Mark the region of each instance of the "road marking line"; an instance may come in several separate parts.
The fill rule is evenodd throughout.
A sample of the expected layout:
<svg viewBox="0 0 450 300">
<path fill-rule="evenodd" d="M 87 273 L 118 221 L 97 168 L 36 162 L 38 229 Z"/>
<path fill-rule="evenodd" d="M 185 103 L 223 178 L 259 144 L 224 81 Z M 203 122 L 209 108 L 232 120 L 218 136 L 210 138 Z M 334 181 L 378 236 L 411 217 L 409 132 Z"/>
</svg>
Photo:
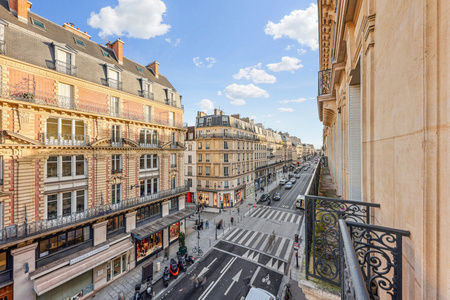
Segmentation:
<svg viewBox="0 0 450 300">
<path fill-rule="evenodd" d="M 234 262 L 235 259 L 236 261 L 237 257 L 234 257 L 229 261 L 228 262 L 220 272 L 221 275 L 224 271 L 226 269 Z"/>
<path fill-rule="evenodd" d="M 241 241 L 242 243 L 245 239 L 252 231 L 249 231 L 243 236 L 242 237 L 239 241 L 239 242 L 236 243 L 240 244 L 241 244 Z"/>
<path fill-rule="evenodd" d="M 256 247 L 264 235 L 263 233 L 258 233 L 258 237 L 255 242 L 254 241 L 251 246 L 250 244 L 249 247 L 256 248 Z M 254 245 L 255 247 L 252 246 Z"/>
<path fill-rule="evenodd" d="M 262 218 L 266 218 L 271 212 L 272 210 L 271 209 L 267 209 L 266 213 L 262 216 Z"/>
<path fill-rule="evenodd" d="M 225 239 L 226 240 L 232 239 L 230 238 L 237 232 L 239 228 L 235 228 Z"/>
<path fill-rule="evenodd" d="M 239 236 L 240 236 L 247 230 L 243 229 L 240 229 L 240 233 L 235 236 L 235 237 L 230 241 L 235 242 L 235 240 L 237 240 Z"/>
<path fill-rule="evenodd" d="M 269 240 L 270 235 L 269 234 L 265 240 L 258 249 L 259 250 L 264 251 L 267 244 Z"/>
<path fill-rule="evenodd" d="M 250 242 L 251 242 L 258 232 L 255 231 L 253 234 L 247 241 L 247 242 L 243 245 L 248 246 Z"/>
<path fill-rule="evenodd" d="M 260 256 L 259 252 L 254 252 L 257 254 L 251 259 L 254 261 L 258 262 L 259 258 L 259 254 Z"/>
<path fill-rule="evenodd" d="M 242 258 L 248 258 L 248 257 L 250 250 L 247 250 L 242 256 Z"/>
<path fill-rule="evenodd" d="M 281 221 L 283 217 L 285 214 L 285 212 L 281 212 L 280 216 L 279 217 L 278 219 L 277 217 L 277 221 Z"/>
<path fill-rule="evenodd" d="M 256 215 L 255 216 L 255 217 L 260 218 L 262 215 L 263 214 L 265 213 L 266 209 L 267 208 L 262 208 L 260 212 Z"/>
<path fill-rule="evenodd" d="M 291 213 L 287 219 L 286 221 L 288 222 L 292 222 L 292 221 L 295 217 L 295 215 Z"/>
<path fill-rule="evenodd" d="M 287 240 L 287 239 L 283 237 L 281 243 L 280 243 L 278 248 L 275 254 L 276 257 L 279 257 L 280 254 L 282 249 L 283 249 L 284 245 Z"/>
<path fill-rule="evenodd" d="M 288 222 L 288 218 L 291 217 L 291 213 L 286 213 L 286 217 L 282 220 L 285 222 Z"/>
<path fill-rule="evenodd" d="M 287 261 L 287 260 L 292 249 L 291 249 L 293 242 L 292 240 L 289 240 L 288 246 L 286 250 L 285 257 L 284 255 L 284 260 Z"/>
<path fill-rule="evenodd" d="M 250 215 L 250 217 L 255 217 L 256 214 L 259 213 L 262 208 L 257 208 L 257 209 L 253 211 Z"/>
<path fill-rule="evenodd" d="M 272 263 L 273 259 L 271 257 L 270 260 L 266 263 L 266 267 L 267 266 L 271 268 L 272 268 Z"/>
<path fill-rule="evenodd" d="M 199 300 L 200 300 L 203 295 L 211 289 L 212 289 L 212 284 L 213 286 L 214 282 L 213 280 L 208 286 L 207 288 L 198 299 Z M 206 294 L 205 298 L 207 296 Z"/>
<path fill-rule="evenodd" d="M 231 283 L 225 292 L 224 295 L 225 296 L 227 295 L 231 288 L 234 284 L 235 283 L 239 281 L 240 276 L 242 272 L 242 269 L 232 278 L 232 282 Z"/>
<path fill-rule="evenodd" d="M 272 215 L 276 213 L 276 210 L 271 210 L 271 212 L 267 217 L 267 219 L 269 219 L 273 216 Z"/>
<path fill-rule="evenodd" d="M 256 270 L 251 279 L 250 283 L 250 287 L 252 286 L 255 279 L 256 279 L 257 275 L 259 272 L 261 268 L 259 265 Z"/>
<path fill-rule="evenodd" d="M 222 273 L 221 271 L 221 274 L 214 283 L 214 281 L 213 280 L 213 285 L 208 287 L 210 289 L 206 291 L 198 298 L 198 300 L 202 300 L 206 299 L 206 298 L 212 290 L 222 278 L 237 258 L 238 257 L 234 257 L 234 258 L 230 260 L 231 263 L 227 265 L 229 267 Z"/>
<path fill-rule="evenodd" d="M 276 220 L 277 216 L 279 215 L 281 211 L 277 211 L 275 215 L 274 215 L 272 219 L 275 220 Z"/>
<path fill-rule="evenodd" d="M 299 224 L 300 224 L 301 217 L 299 216 L 297 221 L 294 223 Z"/>
<path fill-rule="evenodd" d="M 282 261 L 281 264 L 279 268 L 278 269 L 279 272 L 284 273 L 284 264 Z"/>
</svg>

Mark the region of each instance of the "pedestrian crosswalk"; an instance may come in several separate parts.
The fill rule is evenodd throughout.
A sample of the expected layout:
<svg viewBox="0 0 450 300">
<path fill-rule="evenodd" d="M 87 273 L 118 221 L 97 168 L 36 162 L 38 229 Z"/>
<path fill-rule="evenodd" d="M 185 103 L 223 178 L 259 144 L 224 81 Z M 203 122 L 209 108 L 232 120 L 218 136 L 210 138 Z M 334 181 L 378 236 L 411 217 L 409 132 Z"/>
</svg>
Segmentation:
<svg viewBox="0 0 450 300">
<path fill-rule="evenodd" d="M 255 209 L 249 214 L 249 217 L 260 218 L 282 222 L 300 224 L 301 218 L 301 216 L 297 214 L 279 210 L 268 207 L 259 207 Z"/>
<path fill-rule="evenodd" d="M 225 241 L 233 243 L 244 246 L 252 250 L 258 251 L 269 255 L 277 258 L 286 262 L 292 249 L 293 241 L 288 238 L 279 236 L 275 236 L 275 238 L 270 238 L 270 234 L 266 233 L 259 232 L 236 227 L 224 238 Z M 280 267 L 278 265 L 277 269 Z"/>
</svg>

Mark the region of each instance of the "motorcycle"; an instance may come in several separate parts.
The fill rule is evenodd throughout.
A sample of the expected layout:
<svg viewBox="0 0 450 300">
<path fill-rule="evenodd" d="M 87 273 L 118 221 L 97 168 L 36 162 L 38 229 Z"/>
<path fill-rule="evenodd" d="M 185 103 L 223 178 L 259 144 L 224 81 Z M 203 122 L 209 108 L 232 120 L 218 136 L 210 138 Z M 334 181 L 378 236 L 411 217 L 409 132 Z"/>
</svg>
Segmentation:
<svg viewBox="0 0 450 300">
<path fill-rule="evenodd" d="M 178 258 L 178 266 L 180 271 L 185 272 L 186 270 L 186 261 L 183 256 L 179 255 Z"/>
<path fill-rule="evenodd" d="M 135 287 L 135 293 L 133 299 L 135 300 L 139 300 L 143 299 L 141 297 L 140 290 L 141 286 L 140 284 L 136 284 Z"/>
<path fill-rule="evenodd" d="M 179 268 L 177 263 L 175 259 L 172 258 L 170 261 L 170 266 L 169 271 L 170 269 L 170 274 L 175 277 L 177 277 L 179 273 Z"/>
<path fill-rule="evenodd" d="M 169 268 L 166 266 L 163 273 L 163 283 L 166 288 L 169 284 L 170 274 Z"/>
<path fill-rule="evenodd" d="M 195 258 L 193 256 L 189 255 L 186 253 L 185 255 L 185 259 L 186 263 L 193 264 L 194 264 L 195 260 Z"/>
<path fill-rule="evenodd" d="M 152 279 L 153 278 L 149 277 L 147 279 L 147 287 L 145 291 L 146 293 L 146 297 L 147 295 L 146 299 L 152 299 L 153 295 Z"/>
</svg>

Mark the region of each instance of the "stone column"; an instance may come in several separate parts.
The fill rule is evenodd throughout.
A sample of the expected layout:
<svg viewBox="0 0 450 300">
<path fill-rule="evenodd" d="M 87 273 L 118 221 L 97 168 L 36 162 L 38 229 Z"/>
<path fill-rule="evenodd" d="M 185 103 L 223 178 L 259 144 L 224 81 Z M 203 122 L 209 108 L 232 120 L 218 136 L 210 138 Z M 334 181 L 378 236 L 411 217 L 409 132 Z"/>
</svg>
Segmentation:
<svg viewBox="0 0 450 300">
<path fill-rule="evenodd" d="M 32 244 L 27 246 L 12 250 L 11 253 L 13 257 L 13 269 L 14 291 L 14 299 L 36 299 L 36 294 L 34 290 L 34 286 L 33 281 L 29 279 L 29 274 L 35 270 L 35 259 L 37 243 Z"/>
<path fill-rule="evenodd" d="M 126 214 L 126 232 L 129 233 L 134 229 L 136 228 L 136 217 L 137 211 L 136 211 Z"/>
<path fill-rule="evenodd" d="M 180 196 L 179 196 L 178 200 L 178 204 L 179 210 L 181 210 L 185 208 L 185 196 L 184 194 Z"/>
<path fill-rule="evenodd" d="M 169 203 L 168 201 L 164 201 L 162 204 L 162 217 L 164 217 L 168 215 L 169 215 Z"/>
<path fill-rule="evenodd" d="M 169 248 L 169 228 L 164 228 L 163 231 L 163 244 L 165 250 L 168 246 Z"/>
<path fill-rule="evenodd" d="M 107 231 L 107 221 L 102 221 L 104 222 L 97 223 L 92 226 L 93 227 L 94 241 L 94 246 L 95 246 L 102 243 L 106 241 Z"/>
</svg>

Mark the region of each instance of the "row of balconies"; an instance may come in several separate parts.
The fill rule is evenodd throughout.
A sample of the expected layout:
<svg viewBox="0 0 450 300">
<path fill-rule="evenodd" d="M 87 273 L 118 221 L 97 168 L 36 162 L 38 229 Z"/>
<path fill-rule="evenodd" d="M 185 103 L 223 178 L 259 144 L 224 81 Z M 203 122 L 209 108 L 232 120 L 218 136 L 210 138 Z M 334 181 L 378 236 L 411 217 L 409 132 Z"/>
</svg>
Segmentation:
<svg viewBox="0 0 450 300">
<path fill-rule="evenodd" d="M 120 118 L 129 119 L 144 122 L 154 123 L 167 126 L 179 127 L 175 121 L 170 119 L 164 114 L 156 115 L 152 120 L 142 114 L 138 113 L 110 109 L 106 106 L 90 104 L 89 99 L 77 99 L 77 102 L 73 96 L 59 95 L 45 91 L 39 90 L 35 88 L 35 82 L 31 80 L 27 80 L 22 83 L 12 87 L 7 85 L 2 85 L 1 92 L 1 96 L 5 98 L 30 102 L 42 105 L 46 105 L 92 113 Z M 166 101 L 169 105 L 172 103 Z M 151 97 L 150 93 L 148 96 Z"/>
<path fill-rule="evenodd" d="M 254 136 L 249 136 L 241 134 L 231 133 L 197 133 L 196 136 L 197 139 L 202 138 L 217 138 L 236 139 L 241 139 L 246 140 L 257 141 L 259 140 L 258 137 Z"/>
<path fill-rule="evenodd" d="M 115 204 L 103 204 L 84 210 L 86 211 L 74 213 L 68 216 L 61 216 L 55 219 L 49 220 L 42 220 L 29 223 L 25 222 L 21 224 L 16 224 L 8 226 L 0 230 L 0 244 L 4 244 L 13 241 L 22 239 L 60 228 L 77 225 L 87 221 L 114 214 L 151 203 L 159 200 L 183 193 L 188 191 L 188 187 L 185 185 L 182 186 L 161 191 L 157 193 L 141 197 L 135 197 L 127 199 Z"/>
</svg>

